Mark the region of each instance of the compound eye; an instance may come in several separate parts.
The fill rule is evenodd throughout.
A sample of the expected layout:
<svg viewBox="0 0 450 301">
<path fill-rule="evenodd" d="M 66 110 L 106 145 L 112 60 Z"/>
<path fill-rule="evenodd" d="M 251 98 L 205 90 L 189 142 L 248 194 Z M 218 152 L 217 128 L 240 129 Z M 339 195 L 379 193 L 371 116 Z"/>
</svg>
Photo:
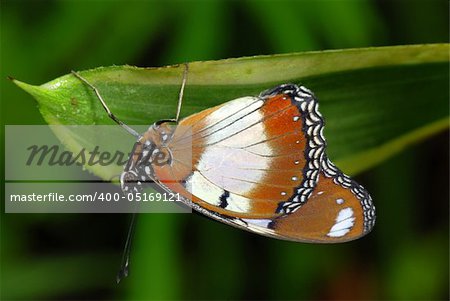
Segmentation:
<svg viewBox="0 0 450 301">
<path fill-rule="evenodd" d="M 124 193 L 137 193 L 141 191 L 142 189 L 142 184 L 139 178 L 137 173 L 133 171 L 126 171 L 122 173 L 120 178 L 121 188 Z"/>
</svg>

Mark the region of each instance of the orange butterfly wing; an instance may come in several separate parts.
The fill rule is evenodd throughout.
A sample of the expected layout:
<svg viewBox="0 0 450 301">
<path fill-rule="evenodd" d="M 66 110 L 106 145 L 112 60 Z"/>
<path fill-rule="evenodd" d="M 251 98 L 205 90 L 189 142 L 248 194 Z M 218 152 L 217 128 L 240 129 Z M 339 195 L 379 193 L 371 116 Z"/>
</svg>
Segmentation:
<svg viewBox="0 0 450 301">
<path fill-rule="evenodd" d="M 322 133 L 324 124 L 314 95 L 306 88 L 287 84 L 264 92 L 258 97 L 244 97 L 201 112 L 182 120 L 173 133 L 167 145 L 172 157 L 171 164 L 153 165 L 154 175 L 161 186 L 168 190 L 180 193 L 184 202 L 196 210 L 219 221 L 256 233 L 277 238 L 297 241 L 331 243 L 352 240 L 369 233 L 375 223 L 375 210 L 370 196 L 364 188 L 338 170 L 327 158 L 325 152 L 325 139 Z"/>
</svg>

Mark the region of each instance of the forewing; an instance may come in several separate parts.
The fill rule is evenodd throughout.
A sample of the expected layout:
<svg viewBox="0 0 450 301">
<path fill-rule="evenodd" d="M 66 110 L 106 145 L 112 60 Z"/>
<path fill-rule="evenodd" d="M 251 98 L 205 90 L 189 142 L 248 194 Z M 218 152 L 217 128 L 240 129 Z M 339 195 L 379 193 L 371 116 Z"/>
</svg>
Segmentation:
<svg viewBox="0 0 450 301">
<path fill-rule="evenodd" d="M 272 218 L 295 211 L 307 201 L 316 185 L 320 169 L 320 163 L 325 147 L 325 142 L 322 134 L 323 120 L 317 109 L 317 101 L 309 90 L 293 85 L 283 85 L 263 93 L 258 97 L 243 97 L 193 115 L 181 121 L 169 145 L 173 158 L 173 165 L 154 169 L 159 179 L 173 179 L 175 183 L 165 183 L 169 188 L 180 193 L 201 207 L 220 215 L 244 218 Z M 187 147 L 192 147 L 192 160 L 185 155 Z"/>
</svg>

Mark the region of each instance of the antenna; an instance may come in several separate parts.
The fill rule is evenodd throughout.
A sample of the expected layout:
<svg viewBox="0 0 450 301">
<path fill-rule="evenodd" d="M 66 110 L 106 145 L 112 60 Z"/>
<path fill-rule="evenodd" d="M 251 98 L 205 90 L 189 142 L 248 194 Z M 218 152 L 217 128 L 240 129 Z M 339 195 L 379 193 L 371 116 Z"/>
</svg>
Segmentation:
<svg viewBox="0 0 450 301">
<path fill-rule="evenodd" d="M 171 122 L 178 123 L 182 105 L 184 92 L 185 87 L 187 80 L 188 71 L 189 71 L 188 63 L 184 63 L 184 69 L 181 87 L 179 93 L 177 108 L 176 117 L 173 119 L 163 119 L 156 122 L 155 121 L 155 125 L 159 125 L 166 122 Z"/>
<path fill-rule="evenodd" d="M 179 94 L 177 110 L 175 121 L 177 123 L 178 123 L 181 110 L 182 103 L 184 91 L 187 79 L 188 72 L 189 70 L 188 63 L 186 63 L 184 64 L 185 68 L 183 73 L 183 77 L 181 86 Z"/>
<path fill-rule="evenodd" d="M 78 73 L 72 70 L 71 72 L 72 74 L 83 82 L 93 90 L 101 103 L 104 109 L 107 113 L 110 118 L 123 128 L 129 133 L 134 136 L 139 140 L 142 136 L 133 129 L 127 125 L 125 124 L 120 120 L 113 114 L 100 94 L 97 88 L 94 86 Z"/>
</svg>

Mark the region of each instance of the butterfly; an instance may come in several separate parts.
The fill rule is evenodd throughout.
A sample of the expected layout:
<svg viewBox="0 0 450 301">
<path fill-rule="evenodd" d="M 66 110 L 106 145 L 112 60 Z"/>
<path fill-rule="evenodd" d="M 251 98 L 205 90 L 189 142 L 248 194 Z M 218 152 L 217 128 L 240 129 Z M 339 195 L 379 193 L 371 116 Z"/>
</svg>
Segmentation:
<svg viewBox="0 0 450 301">
<path fill-rule="evenodd" d="M 139 193 L 147 182 L 154 182 L 164 191 L 178 193 L 183 203 L 206 216 L 232 226 L 262 235 L 285 240 L 315 243 L 335 243 L 353 240 L 368 234 L 375 225 L 375 207 L 367 190 L 342 172 L 329 159 L 326 152 L 326 140 L 323 133 L 324 120 L 318 109 L 318 101 L 314 94 L 304 86 L 293 84 L 283 84 L 262 92 L 257 96 L 244 96 L 179 120 L 179 116 L 188 69 L 186 65 L 181 87 L 176 118 L 157 121 L 142 135 L 137 133 L 112 114 L 97 89 L 77 73 L 72 73 L 93 88 L 109 116 L 137 138 L 130 157 L 120 178 L 123 193 Z"/>
</svg>

